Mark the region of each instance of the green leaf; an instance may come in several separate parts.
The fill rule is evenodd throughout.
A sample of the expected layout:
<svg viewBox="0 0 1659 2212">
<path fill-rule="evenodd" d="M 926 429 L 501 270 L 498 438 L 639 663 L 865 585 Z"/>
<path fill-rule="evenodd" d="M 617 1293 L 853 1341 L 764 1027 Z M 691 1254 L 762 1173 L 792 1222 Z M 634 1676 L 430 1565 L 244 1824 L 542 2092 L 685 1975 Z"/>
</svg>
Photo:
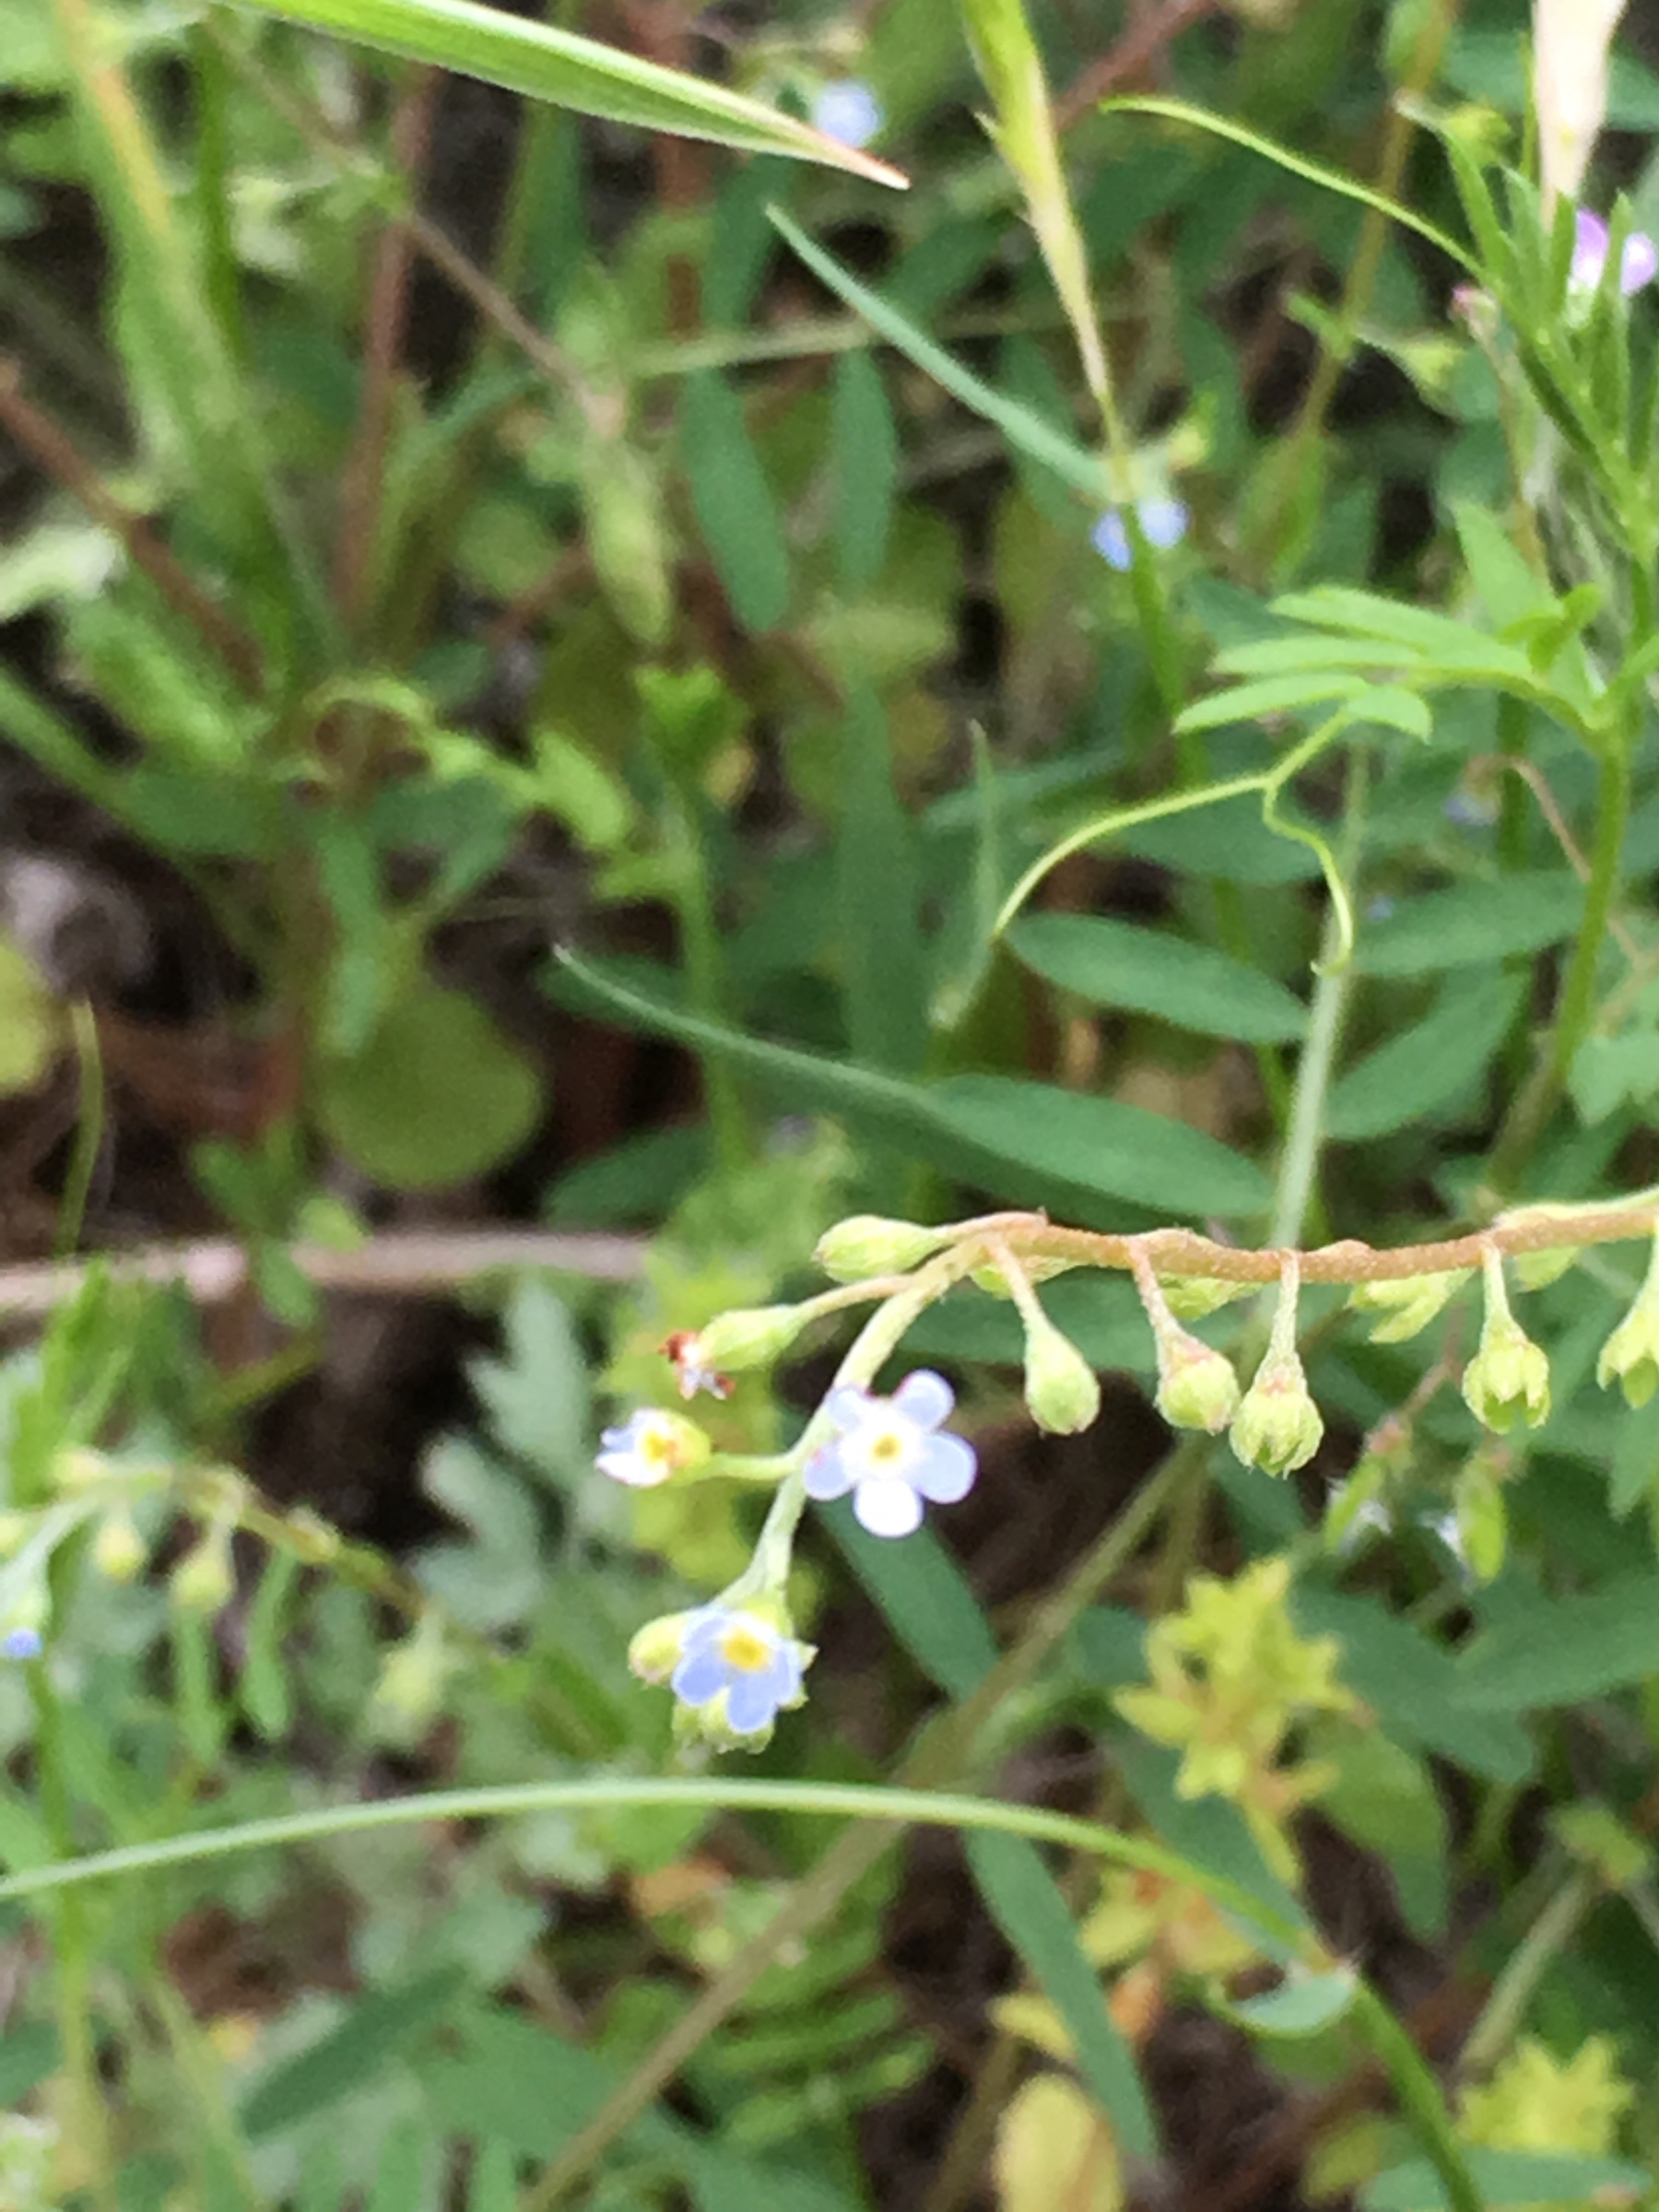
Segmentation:
<svg viewBox="0 0 1659 2212">
<path fill-rule="evenodd" d="M 988 1153 L 1062 1180 L 1135 1202 L 1155 1212 L 1240 1218 L 1264 1213 L 1272 1203 L 1269 1181 L 1253 1162 L 1189 1125 L 1128 1104 L 1020 1078 L 993 1076 L 959 1076 L 928 1087 L 925 1095 L 944 1127 Z"/>
<path fill-rule="evenodd" d="M 925 1526 L 901 1544 L 873 1536 L 859 1524 L 845 1500 L 828 1508 L 822 1517 L 862 1583 L 881 1609 L 895 1635 L 927 1675 L 954 1700 L 967 1698 L 988 1674 L 997 1656 L 995 1641 L 967 1581 L 931 1529 Z"/>
<path fill-rule="evenodd" d="M 1456 1663 L 1457 1693 L 1465 1709 L 1477 1713 L 1516 1713 L 1573 1705 L 1659 1676 L 1659 1577 L 1650 1573 L 1622 1579 L 1599 1590 L 1555 1598 L 1537 1596 L 1517 1616 L 1484 1631 L 1466 1646 Z"/>
<path fill-rule="evenodd" d="M 1143 2158 L 1153 2155 L 1156 2145 L 1155 2125 L 1127 2042 L 1107 2012 L 1099 1974 L 1080 1947 L 1074 1918 L 1035 1846 L 1024 1838 L 981 1832 L 965 1837 L 965 1850 L 974 1878 L 991 1915 L 1064 2021 L 1073 2041 L 1078 2072 L 1111 2120 L 1125 2152 Z"/>
<path fill-rule="evenodd" d="M 1111 502 L 1111 482 L 1100 462 L 1032 413 L 968 371 L 916 327 L 903 312 L 846 272 L 781 211 L 773 208 L 771 219 L 796 253 L 828 288 L 936 382 L 973 412 L 996 424 L 1016 447 L 1056 473 L 1099 508 Z"/>
<path fill-rule="evenodd" d="M 1275 2037 L 1305 2038 L 1319 2035 L 1338 2023 L 1352 2006 L 1357 1980 L 1351 1969 L 1340 1968 L 1323 1973 L 1290 1973 L 1276 1990 L 1228 2006 L 1229 2016 L 1251 2031 Z"/>
<path fill-rule="evenodd" d="M 847 1034 L 854 1059 L 898 1072 L 913 1072 L 923 1064 L 927 1040 L 927 1015 L 912 828 L 893 787 L 888 721 L 875 691 L 858 684 L 850 694 L 842 727 L 841 815 L 836 853 Z"/>
<path fill-rule="evenodd" d="M 423 981 L 406 990 L 385 1015 L 362 1053 L 324 1065 L 318 1087 L 318 1118 L 325 1133 L 353 1164 L 376 1181 L 396 1189 L 423 1190 L 454 1185 L 495 1167 L 524 1143 L 543 1110 L 543 1088 L 537 1074 L 505 1040 L 487 1012 L 467 995 Z"/>
<path fill-rule="evenodd" d="M 1465 1701 L 1460 1664 L 1413 1624 L 1390 1613 L 1378 1602 L 1324 1588 L 1303 1577 L 1294 1583 L 1289 1601 L 1297 1631 L 1303 1636 L 1335 1635 L 1342 1644 L 1340 1679 L 1362 1700 L 1389 1736 L 1407 1747 L 1438 1754 L 1474 1773 L 1511 1785 L 1524 1781 L 1534 1770 L 1535 1753 L 1526 1731 L 1508 1714 L 1472 1711 Z"/>
<path fill-rule="evenodd" d="M 1613 2205 L 1644 2199 L 1653 2183 L 1647 2170 L 1618 2159 L 1570 2153 L 1546 2154 L 1465 2148 L 1464 2157 L 1488 2212 L 1508 2212 L 1509 2207 Z M 1448 2200 L 1440 2176 L 1426 2159 L 1411 2159 L 1392 2167 L 1360 2190 L 1363 2212 L 1447 2212 Z"/>
<path fill-rule="evenodd" d="M 1177 732 L 1194 734 L 1272 715 L 1295 712 L 1318 705 L 1354 700 L 1370 688 L 1362 676 L 1343 670 L 1313 668 L 1238 685 L 1196 701 L 1182 711 L 1174 723 Z"/>
<path fill-rule="evenodd" d="M 1347 586 L 1324 585 L 1282 596 L 1272 603 L 1271 613 L 1282 619 L 1376 639 L 1381 645 L 1413 661 L 1427 660 L 1453 669 L 1463 664 L 1477 671 L 1500 670 L 1522 683 L 1529 683 L 1534 671 L 1523 652 L 1463 621 L 1376 594 Z"/>
<path fill-rule="evenodd" d="M 241 2124 L 252 2141 L 276 2135 L 325 2110 L 373 2078 L 403 2049 L 453 2009 L 467 1983 L 463 1969 L 451 1964 L 396 1987 L 375 1992 L 354 2006 L 343 2020 L 305 2049 L 276 2065 L 253 2088 L 241 2108 Z"/>
<path fill-rule="evenodd" d="M 1256 1900 L 1278 1925 L 1278 1931 L 1228 1906 L 1228 1914 L 1270 1959 L 1288 1965 L 1298 1948 L 1292 1930 L 1308 1930 L 1307 1917 L 1295 1897 L 1268 1866 L 1238 1806 L 1218 1795 L 1194 1799 L 1182 1796 L 1175 1786 L 1180 1757 L 1167 1747 L 1152 1743 L 1124 1725 L 1112 1725 L 1105 1739 L 1112 1761 L 1149 1827 L 1163 1847 L 1175 1853 L 1195 1869 Z"/>
<path fill-rule="evenodd" d="M 604 119 L 708 140 L 752 152 L 768 152 L 825 163 L 889 185 L 902 185 L 905 180 L 884 162 L 829 138 L 806 124 L 737 93 L 571 32 L 465 0 L 251 0 L 265 12 Z"/>
<path fill-rule="evenodd" d="M 436 2165 L 441 2148 L 425 2120 L 405 2120 L 388 2128 L 382 2140 L 375 2176 L 365 2212 L 406 2212 L 429 2201 L 428 2194 L 429 2176 Z"/>
<path fill-rule="evenodd" d="M 897 429 L 881 372 L 867 350 L 843 353 L 837 363 L 831 392 L 831 463 L 833 473 L 834 532 L 839 578 L 848 593 L 860 593 L 876 583 L 886 561 L 897 486 L 900 453 Z"/>
<path fill-rule="evenodd" d="M 1051 982 L 1098 1005 L 1128 1007 L 1202 1034 L 1256 1042 L 1289 1041 L 1300 1038 L 1306 1027 L 1306 1008 L 1285 986 L 1216 950 L 1192 944 L 1167 932 L 1101 917 L 1044 913 L 1020 920 L 1006 935 L 1014 954 Z"/>
<path fill-rule="evenodd" d="M 1580 924 L 1583 901 L 1583 887 L 1565 871 L 1524 871 L 1488 882 L 1465 884 L 1405 901 L 1385 919 L 1367 924 L 1361 930 L 1355 958 L 1358 971 L 1373 976 L 1416 976 L 1542 950 L 1572 935 Z"/>
<path fill-rule="evenodd" d="M 688 378 L 681 396 L 680 423 L 683 463 L 695 512 L 735 613 L 747 629 L 762 632 L 781 623 L 788 610 L 791 592 L 789 558 L 776 500 L 749 435 L 737 394 L 717 372 L 705 371 Z"/>
<path fill-rule="evenodd" d="M 1426 1018 L 1371 1052 L 1344 1074 L 1333 1089 L 1326 1117 L 1326 1134 L 1336 1142 L 1369 1139 L 1402 1128 L 1454 1102 L 1473 1086 L 1499 1049 L 1522 1003 L 1526 978 L 1490 968 L 1453 971 Z"/>
</svg>

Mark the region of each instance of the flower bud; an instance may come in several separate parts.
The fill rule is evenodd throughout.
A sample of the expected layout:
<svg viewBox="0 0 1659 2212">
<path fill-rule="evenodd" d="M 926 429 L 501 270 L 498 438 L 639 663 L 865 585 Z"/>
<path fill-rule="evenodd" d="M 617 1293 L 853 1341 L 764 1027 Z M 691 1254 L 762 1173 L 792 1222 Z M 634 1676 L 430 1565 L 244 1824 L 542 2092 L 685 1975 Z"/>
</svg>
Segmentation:
<svg viewBox="0 0 1659 2212">
<path fill-rule="evenodd" d="M 1158 1410 L 1171 1426 L 1201 1430 L 1218 1435 L 1232 1419 L 1240 1404 L 1240 1386 L 1231 1363 L 1223 1354 L 1183 1329 L 1172 1328 L 1159 1333 L 1158 1347 L 1159 1381 L 1156 1399 Z"/>
<path fill-rule="evenodd" d="M 1353 1311 L 1380 1316 L 1369 1334 L 1372 1343 L 1403 1342 L 1417 1335 L 1441 1312 L 1456 1290 L 1468 1279 L 1471 1270 L 1466 1269 L 1359 1283 L 1351 1290 L 1347 1303 Z"/>
<path fill-rule="evenodd" d="M 771 1365 L 791 1346 L 812 1317 L 809 1309 L 796 1305 L 780 1304 L 762 1308 L 727 1311 L 696 1331 L 678 1355 L 682 1363 L 696 1370 L 746 1369 Z"/>
<path fill-rule="evenodd" d="M 1629 1312 L 1603 1346 L 1597 1363 L 1597 1382 L 1605 1389 L 1617 1379 L 1629 1405 L 1635 1409 L 1646 1405 L 1659 1385 L 1659 1236 L 1656 1232 L 1647 1277 Z"/>
<path fill-rule="evenodd" d="M 149 1554 L 126 1506 L 119 1503 L 101 1518 L 92 1547 L 93 1563 L 98 1571 L 112 1582 L 130 1583 L 142 1570 Z"/>
<path fill-rule="evenodd" d="M 1484 1257 L 1487 1305 L 1481 1337 L 1476 1353 L 1465 1369 L 1461 1393 L 1477 1422 L 1501 1434 L 1520 1418 L 1535 1429 L 1547 1419 L 1550 1409 L 1548 1366 L 1545 1352 L 1526 1335 L 1510 1312 L 1500 1257 L 1495 1246 L 1488 1246 Z"/>
<path fill-rule="evenodd" d="M 230 1548 L 231 1527 L 228 1522 L 217 1518 L 205 1528 L 196 1544 L 182 1557 L 171 1574 L 170 1586 L 174 1601 L 185 1610 L 208 1614 L 219 1612 L 234 1594 L 235 1583 Z"/>
<path fill-rule="evenodd" d="M 640 1629 L 629 1642 L 627 1662 L 631 1672 L 646 1683 L 656 1684 L 667 1682 L 681 1656 L 685 1628 L 691 1615 L 684 1611 L 653 1619 Z"/>
<path fill-rule="evenodd" d="M 383 1658 L 373 1693 L 373 1704 L 382 1717 L 396 1725 L 400 1732 L 417 1733 L 425 1728 L 441 1710 L 446 1686 L 458 1663 L 457 1656 L 449 1647 L 438 1615 L 425 1614 L 409 1635 L 391 1648 Z"/>
<path fill-rule="evenodd" d="M 949 1241 L 953 1232 L 949 1227 L 928 1229 L 901 1220 L 872 1216 L 857 1216 L 836 1224 L 820 1238 L 814 1255 L 818 1266 L 835 1281 L 851 1282 L 888 1274 L 907 1272 Z"/>
<path fill-rule="evenodd" d="M 108 1480 L 114 1472 L 113 1465 L 106 1454 L 82 1446 L 61 1450 L 53 1457 L 51 1467 L 51 1480 L 58 1489 L 70 1493 L 90 1489 Z"/>
<path fill-rule="evenodd" d="M 1307 1463 L 1314 1454 L 1324 1435 L 1323 1420 L 1308 1389 L 1301 1360 L 1293 1347 L 1285 1352 L 1270 1349 L 1240 1404 L 1230 1431 L 1230 1441 L 1239 1461 L 1277 1476 L 1288 1475 Z"/>
<path fill-rule="evenodd" d="M 1582 1255 L 1581 1248 L 1569 1246 L 1516 1254 L 1512 1263 L 1518 1281 L 1522 1288 L 1529 1291 L 1542 1289 L 1560 1279 L 1577 1264 Z"/>
<path fill-rule="evenodd" d="M 35 1530 L 35 1516 L 19 1511 L 0 1509 L 0 1559 L 9 1559 L 21 1549 Z"/>
<path fill-rule="evenodd" d="M 1453 1517 L 1457 1541 L 1453 1547 L 1475 1583 L 1492 1582 L 1501 1571 L 1507 1548 L 1508 1517 L 1501 1487 L 1512 1467 L 1505 1448 L 1488 1445 L 1474 1453 L 1459 1472 L 1453 1487 Z"/>
<path fill-rule="evenodd" d="M 1101 1393 L 1097 1376 L 1080 1353 L 1033 1300 L 1026 1319 L 1025 1347 L 1025 1392 L 1027 1404 L 1038 1427 L 1052 1433 L 1074 1434 L 1089 1427 L 1099 1415 Z"/>
<path fill-rule="evenodd" d="M 1257 1287 L 1254 1283 L 1206 1277 L 1173 1277 L 1161 1279 L 1161 1288 L 1171 1313 L 1181 1321 L 1199 1320 L 1253 1291 Z"/>
</svg>

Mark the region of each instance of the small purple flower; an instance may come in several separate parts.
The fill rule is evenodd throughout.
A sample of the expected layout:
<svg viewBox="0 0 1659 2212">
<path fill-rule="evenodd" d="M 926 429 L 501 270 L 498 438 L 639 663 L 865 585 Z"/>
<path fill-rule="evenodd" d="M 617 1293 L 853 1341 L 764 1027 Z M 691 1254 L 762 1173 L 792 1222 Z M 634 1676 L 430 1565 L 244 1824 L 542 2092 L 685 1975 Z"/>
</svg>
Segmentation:
<svg viewBox="0 0 1659 2212">
<path fill-rule="evenodd" d="M 923 1519 L 923 1502 L 954 1503 L 968 1494 L 976 1475 L 973 1447 L 956 1435 L 936 1433 L 954 1407 L 954 1393 L 943 1378 L 930 1371 L 917 1371 L 905 1379 L 889 1400 L 848 1385 L 831 1392 L 825 1409 L 839 1436 L 812 1455 L 804 1471 L 807 1495 L 822 1501 L 852 1493 L 854 1515 L 865 1528 L 876 1535 L 899 1537 L 913 1532 Z"/>
<path fill-rule="evenodd" d="M 770 1726 L 781 1708 L 799 1700 L 802 1683 L 802 1649 L 772 1623 L 756 1614 L 715 1605 L 694 1611 L 685 1622 L 680 1655 L 670 1680 L 675 1696 L 685 1705 L 700 1709 L 724 1697 L 725 1724 L 735 1735 L 754 1735 Z"/>
<path fill-rule="evenodd" d="M 42 1636 L 37 1629 L 30 1627 L 14 1627 L 0 1636 L 0 1657 L 18 1662 L 37 1660 L 44 1650 Z"/>
<path fill-rule="evenodd" d="M 1575 220 L 1575 242 L 1570 275 L 1571 288 L 1578 291 L 1594 291 L 1601 282 L 1611 243 L 1608 224 L 1592 210 L 1579 209 Z M 1636 230 L 1628 236 L 1622 252 L 1619 277 L 1619 290 L 1626 298 L 1645 287 L 1659 275 L 1659 246 L 1650 235 Z"/>
<path fill-rule="evenodd" d="M 1191 518 L 1185 504 L 1175 498 L 1155 498 L 1136 502 L 1136 512 L 1142 533 L 1149 545 L 1158 550 L 1169 549 L 1183 540 Z M 1112 569 L 1126 573 L 1133 565 L 1133 551 L 1122 511 L 1115 508 L 1106 511 L 1091 532 L 1091 543 Z"/>
<path fill-rule="evenodd" d="M 885 120 L 883 109 L 870 87 L 861 80 L 849 78 L 830 81 L 820 88 L 812 110 L 812 123 L 819 133 L 856 150 L 869 144 L 882 130 Z"/>
</svg>

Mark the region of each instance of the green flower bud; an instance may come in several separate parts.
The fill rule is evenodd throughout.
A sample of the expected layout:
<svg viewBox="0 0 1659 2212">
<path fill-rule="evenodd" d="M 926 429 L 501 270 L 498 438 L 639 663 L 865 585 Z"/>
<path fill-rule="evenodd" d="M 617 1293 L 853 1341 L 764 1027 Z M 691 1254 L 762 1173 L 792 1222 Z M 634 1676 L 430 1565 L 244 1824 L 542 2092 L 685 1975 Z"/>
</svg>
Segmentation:
<svg viewBox="0 0 1659 2212">
<path fill-rule="evenodd" d="M 1355 1286 L 1347 1300 L 1350 1310 L 1380 1316 L 1370 1333 L 1370 1341 L 1380 1344 L 1405 1341 L 1419 1333 L 1444 1307 L 1452 1296 L 1468 1280 L 1472 1270 L 1463 1269 L 1394 1279 L 1369 1281 Z"/>
<path fill-rule="evenodd" d="M 1535 1429 L 1547 1419 L 1550 1409 L 1548 1366 L 1545 1352 L 1526 1335 L 1510 1312 L 1500 1257 L 1496 1246 L 1488 1246 L 1483 1262 L 1487 1303 L 1480 1342 L 1464 1374 L 1461 1392 L 1473 1415 L 1484 1426 L 1502 1434 L 1520 1418 Z"/>
<path fill-rule="evenodd" d="M 629 1642 L 627 1660 L 630 1671 L 641 1680 L 652 1685 L 667 1682 L 681 1656 L 684 1630 L 690 1615 L 684 1611 L 651 1620 L 640 1629 Z"/>
<path fill-rule="evenodd" d="M 1041 1311 L 1033 1295 L 1025 1321 L 1025 1399 L 1038 1427 L 1052 1433 L 1074 1434 L 1089 1427 L 1099 1416 L 1101 1392 L 1097 1377 L 1082 1355 Z"/>
<path fill-rule="evenodd" d="M 93 1563 L 98 1571 L 114 1583 L 129 1583 L 136 1577 L 147 1562 L 148 1552 L 128 1510 L 124 1503 L 112 1509 L 101 1520 L 92 1546 Z"/>
<path fill-rule="evenodd" d="M 821 1269 L 838 1282 L 853 1282 L 877 1276 L 907 1272 L 949 1241 L 953 1232 L 949 1227 L 928 1229 L 906 1221 L 873 1216 L 858 1216 L 837 1223 L 819 1239 L 814 1256 Z"/>
<path fill-rule="evenodd" d="M 385 1653 L 374 1689 L 373 1705 L 379 1717 L 391 1724 L 401 1736 L 410 1737 L 427 1728 L 441 1709 L 446 1685 L 461 1661 L 449 1646 L 439 1617 L 429 1613 L 421 1618 L 411 1633 Z"/>
<path fill-rule="evenodd" d="M 216 1615 L 234 1594 L 235 1582 L 230 1548 L 231 1526 L 221 1519 L 208 1524 L 194 1546 L 179 1561 L 169 1581 L 173 1600 L 184 1610 Z"/>
<path fill-rule="evenodd" d="M 787 1350 L 812 1317 L 809 1308 L 794 1305 L 780 1304 L 758 1309 L 734 1310 L 723 1313 L 694 1333 L 689 1342 L 681 1347 L 678 1356 L 681 1366 L 698 1370 L 739 1370 L 770 1365 Z"/>
<path fill-rule="evenodd" d="M 1582 1255 L 1581 1247 L 1563 1247 L 1555 1249 L 1516 1254 L 1512 1262 L 1516 1277 L 1523 1288 L 1529 1290 L 1542 1289 L 1563 1277 L 1578 1262 Z"/>
<path fill-rule="evenodd" d="M 1240 1404 L 1240 1386 L 1232 1365 L 1223 1354 L 1183 1329 L 1172 1328 L 1159 1333 L 1158 1347 L 1159 1381 L 1156 1397 L 1157 1409 L 1172 1427 L 1199 1430 L 1217 1435 L 1231 1422 Z"/>
<path fill-rule="evenodd" d="M 95 1488 L 110 1479 L 114 1471 L 112 1463 L 106 1454 L 90 1449 L 76 1447 L 60 1451 L 52 1461 L 51 1477 L 56 1488 L 72 1493 Z"/>
<path fill-rule="evenodd" d="M 1199 1320 L 1253 1291 L 1258 1287 L 1254 1283 L 1204 1277 L 1174 1277 L 1161 1279 L 1160 1285 L 1171 1314 L 1182 1321 Z"/>
<path fill-rule="evenodd" d="M 11 1558 L 20 1549 L 33 1533 L 36 1524 L 34 1515 L 15 1510 L 0 1510 L 0 1559 Z"/>
<path fill-rule="evenodd" d="M 1269 1351 L 1240 1404 L 1230 1430 L 1230 1442 L 1239 1461 L 1279 1477 L 1294 1472 L 1312 1459 L 1323 1438 L 1324 1425 L 1308 1389 L 1300 1358 L 1293 1347 L 1287 1352 Z"/>
<path fill-rule="evenodd" d="M 1659 1384 L 1659 1237 L 1656 1233 L 1647 1277 L 1630 1311 L 1603 1346 L 1597 1363 L 1597 1382 L 1605 1389 L 1617 1379 L 1630 1407 L 1638 1408 L 1649 1402 Z"/>
</svg>

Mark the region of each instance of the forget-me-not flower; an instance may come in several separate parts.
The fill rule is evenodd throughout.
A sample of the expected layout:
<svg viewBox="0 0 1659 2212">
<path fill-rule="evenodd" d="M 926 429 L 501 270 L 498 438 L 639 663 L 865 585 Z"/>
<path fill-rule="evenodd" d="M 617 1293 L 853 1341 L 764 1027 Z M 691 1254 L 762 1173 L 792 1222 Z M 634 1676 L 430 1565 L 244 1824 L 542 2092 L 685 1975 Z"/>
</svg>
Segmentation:
<svg viewBox="0 0 1659 2212">
<path fill-rule="evenodd" d="M 38 1629 L 31 1627 L 14 1627 L 0 1636 L 0 1655 L 8 1660 L 22 1662 L 38 1659 L 43 1652 L 43 1640 Z"/>
<path fill-rule="evenodd" d="M 898 1537 L 912 1533 L 923 1520 L 924 1502 L 952 1503 L 966 1496 L 975 1478 L 976 1460 L 972 1447 L 959 1436 L 937 1433 L 954 1406 L 954 1393 L 942 1377 L 925 1369 L 910 1374 L 890 1398 L 877 1397 L 847 1385 L 831 1392 L 824 1409 L 838 1436 L 813 1454 L 804 1471 L 805 1487 L 809 1497 L 825 1501 L 851 1493 L 854 1515 L 865 1529 L 876 1535 Z"/>
<path fill-rule="evenodd" d="M 770 1726 L 780 1709 L 800 1700 L 804 1649 L 779 1628 L 758 1613 L 714 1605 L 698 1609 L 685 1618 L 678 1661 L 671 1674 L 671 1688 L 683 1705 L 703 1710 L 724 1700 L 724 1709 L 712 1716 L 738 1735 L 754 1735 Z"/>
<path fill-rule="evenodd" d="M 1185 535 L 1191 519 L 1186 504 L 1170 496 L 1139 500 L 1135 510 L 1143 535 L 1154 549 L 1168 549 L 1180 543 Z M 1133 551 L 1122 511 L 1112 507 L 1102 515 L 1091 532 L 1091 543 L 1112 570 L 1126 573 L 1133 566 Z"/>
<path fill-rule="evenodd" d="M 883 109 L 871 88 L 862 80 L 851 78 L 828 81 L 818 91 L 812 111 L 812 124 L 823 135 L 856 150 L 865 147 L 881 132 L 885 120 Z"/>
<path fill-rule="evenodd" d="M 637 1410 L 626 1424 L 603 1430 L 596 1464 L 602 1473 L 630 1487 L 653 1487 L 710 1457 L 711 1447 L 708 1437 L 691 1423 L 672 1413 L 656 1409 Z"/>
<path fill-rule="evenodd" d="M 1573 291 L 1592 292 L 1599 286 L 1609 253 L 1610 238 L 1608 223 L 1592 211 L 1581 208 L 1576 213 L 1574 248 L 1569 282 Z M 1659 246 L 1646 232 L 1631 231 L 1623 247 L 1619 274 L 1619 289 L 1627 298 L 1645 287 L 1659 275 Z"/>
</svg>

